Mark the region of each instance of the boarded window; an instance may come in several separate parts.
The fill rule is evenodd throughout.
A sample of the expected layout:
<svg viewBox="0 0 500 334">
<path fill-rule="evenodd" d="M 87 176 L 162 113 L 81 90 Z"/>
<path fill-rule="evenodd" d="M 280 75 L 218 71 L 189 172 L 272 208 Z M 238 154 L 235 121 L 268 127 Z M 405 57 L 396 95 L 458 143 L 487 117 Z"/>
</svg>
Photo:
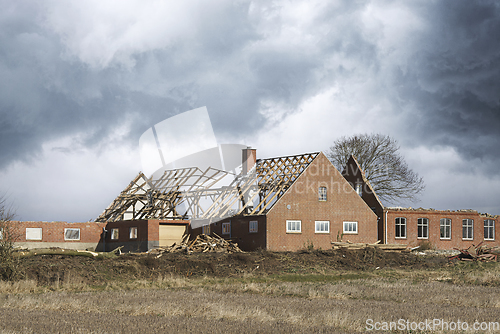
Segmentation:
<svg viewBox="0 0 500 334">
<path fill-rule="evenodd" d="M 440 220 L 440 238 L 443 239 L 451 239 L 451 219 L 447 218 L 443 218 L 441 219 Z"/>
<path fill-rule="evenodd" d="M 117 228 L 112 228 L 111 231 L 111 240 L 118 240 L 119 236 L 119 229 Z"/>
<path fill-rule="evenodd" d="M 357 234 L 358 232 L 358 222 L 350 222 L 347 221 L 343 222 L 343 233 L 348 234 Z"/>
<path fill-rule="evenodd" d="M 329 233 L 329 221 L 315 221 L 315 233 Z"/>
<path fill-rule="evenodd" d="M 80 229 L 78 228 L 65 228 L 64 233 L 64 239 L 67 240 L 80 240 Z"/>
<path fill-rule="evenodd" d="M 258 221 L 250 221 L 249 224 L 249 233 L 257 233 L 258 231 Z"/>
<path fill-rule="evenodd" d="M 286 232 L 289 233 L 301 233 L 301 221 L 299 220 L 287 220 L 286 223 Z"/>
<path fill-rule="evenodd" d="M 136 227 L 130 227 L 129 230 L 129 239 L 137 239 L 138 235 L 138 228 Z"/>
<path fill-rule="evenodd" d="M 26 240 L 42 240 L 42 228 L 26 228 Z"/>
<path fill-rule="evenodd" d="M 222 226 L 222 234 L 230 234 L 231 232 L 231 224 L 229 223 L 223 223 Z"/>
<path fill-rule="evenodd" d="M 399 217 L 395 219 L 395 238 L 406 238 L 406 218 L 400 217 Z"/>
</svg>

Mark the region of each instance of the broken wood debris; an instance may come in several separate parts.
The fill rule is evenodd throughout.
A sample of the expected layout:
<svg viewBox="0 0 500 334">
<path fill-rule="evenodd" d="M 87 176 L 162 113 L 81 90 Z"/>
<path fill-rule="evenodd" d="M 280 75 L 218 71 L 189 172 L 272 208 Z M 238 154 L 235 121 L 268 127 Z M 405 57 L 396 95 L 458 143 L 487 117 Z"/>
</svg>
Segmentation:
<svg viewBox="0 0 500 334">
<path fill-rule="evenodd" d="M 407 250 L 407 245 L 403 244 L 380 244 L 380 240 L 374 243 L 353 243 L 348 241 L 346 242 L 332 242 L 332 248 L 335 249 L 345 248 L 348 249 L 356 249 L 375 248 L 383 250 L 392 251 L 403 251 Z"/>
<path fill-rule="evenodd" d="M 203 234 L 198 235 L 193 241 L 189 241 L 189 235 L 184 236 L 179 244 L 175 243 L 171 246 L 158 248 L 148 251 L 148 253 L 157 254 L 156 259 L 167 253 L 172 253 L 185 252 L 189 254 L 194 253 L 205 253 L 209 252 L 232 253 L 243 252 L 236 243 L 226 240 L 214 233 L 213 234 L 214 236 Z"/>
<path fill-rule="evenodd" d="M 490 246 L 482 245 L 482 241 L 478 246 L 472 245 L 466 249 L 462 249 L 454 248 L 454 249 L 459 251 L 460 253 L 456 255 L 448 257 L 448 260 L 458 259 L 464 261 L 497 261 L 498 256 L 500 253 L 500 247 L 496 246 Z"/>
</svg>

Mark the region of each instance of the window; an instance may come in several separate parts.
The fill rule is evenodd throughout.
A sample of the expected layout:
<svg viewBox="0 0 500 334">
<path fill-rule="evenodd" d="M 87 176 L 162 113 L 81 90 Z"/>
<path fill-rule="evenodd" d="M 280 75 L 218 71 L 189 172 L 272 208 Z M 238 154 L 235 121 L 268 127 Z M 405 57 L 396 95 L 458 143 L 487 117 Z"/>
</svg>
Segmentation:
<svg viewBox="0 0 500 334">
<path fill-rule="evenodd" d="M 326 201 L 327 199 L 327 188 L 325 187 L 319 187 L 318 192 L 319 197 L 319 201 Z"/>
<path fill-rule="evenodd" d="M 78 228 L 65 228 L 64 233 L 64 239 L 67 240 L 80 240 L 80 229 Z"/>
<path fill-rule="evenodd" d="M 3 228 L 0 228 L 0 240 L 4 239 L 3 238 Z"/>
<path fill-rule="evenodd" d="M 361 183 L 357 183 L 356 186 L 356 193 L 360 196 L 362 196 L 362 185 Z"/>
<path fill-rule="evenodd" d="M 138 235 L 138 228 L 136 227 L 130 227 L 129 230 L 129 239 L 137 239 Z"/>
<path fill-rule="evenodd" d="M 346 234 L 357 234 L 358 232 L 358 222 L 343 222 L 343 233 Z"/>
<path fill-rule="evenodd" d="M 400 217 L 399 217 L 395 219 L 395 238 L 406 238 L 406 218 Z"/>
<path fill-rule="evenodd" d="M 495 231 L 494 227 L 495 221 L 490 219 L 486 219 L 488 220 L 484 220 L 484 239 L 487 240 L 494 240 L 495 238 Z"/>
<path fill-rule="evenodd" d="M 463 235 L 462 239 L 471 240 L 473 239 L 473 220 L 471 219 L 463 219 L 462 229 Z"/>
<path fill-rule="evenodd" d="M 417 225 L 417 238 L 424 239 L 428 239 L 428 235 L 429 221 L 427 218 L 418 218 Z"/>
<path fill-rule="evenodd" d="M 231 226 L 229 222 L 225 223 L 222 223 L 222 234 L 230 234 L 231 232 Z"/>
<path fill-rule="evenodd" d="M 257 233 L 258 231 L 258 221 L 250 221 L 249 224 L 249 233 Z"/>
<path fill-rule="evenodd" d="M 301 221 L 299 220 L 287 220 L 286 223 L 286 232 L 289 233 L 301 233 Z"/>
<path fill-rule="evenodd" d="M 26 228 L 26 240 L 42 240 L 42 228 Z"/>
<path fill-rule="evenodd" d="M 443 218 L 441 219 L 440 220 L 440 238 L 443 239 L 451 239 L 451 219 L 447 218 Z"/>
<path fill-rule="evenodd" d="M 117 228 L 111 228 L 111 240 L 118 240 L 119 236 L 119 229 Z"/>
<path fill-rule="evenodd" d="M 329 227 L 330 224 L 329 221 L 315 221 L 315 233 L 328 233 L 330 232 Z"/>
<path fill-rule="evenodd" d="M 210 233 L 210 225 L 206 225 L 202 226 L 202 234 L 209 235 Z"/>
</svg>

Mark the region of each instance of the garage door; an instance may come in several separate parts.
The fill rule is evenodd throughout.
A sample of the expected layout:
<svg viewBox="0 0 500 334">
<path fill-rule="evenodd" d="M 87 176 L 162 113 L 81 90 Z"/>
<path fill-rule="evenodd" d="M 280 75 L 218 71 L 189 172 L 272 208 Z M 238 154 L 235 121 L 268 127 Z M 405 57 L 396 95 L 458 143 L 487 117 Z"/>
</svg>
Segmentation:
<svg viewBox="0 0 500 334">
<path fill-rule="evenodd" d="M 174 243 L 179 243 L 186 230 L 186 225 L 159 225 L 159 246 L 170 246 Z"/>
</svg>

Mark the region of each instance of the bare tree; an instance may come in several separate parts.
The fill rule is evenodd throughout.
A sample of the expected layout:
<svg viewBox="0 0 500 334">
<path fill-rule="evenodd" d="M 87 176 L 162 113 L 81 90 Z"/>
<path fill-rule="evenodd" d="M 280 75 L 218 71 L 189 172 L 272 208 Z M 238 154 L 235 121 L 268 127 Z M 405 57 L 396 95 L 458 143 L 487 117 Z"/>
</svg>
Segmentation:
<svg viewBox="0 0 500 334">
<path fill-rule="evenodd" d="M 17 262 L 14 256 L 14 244 L 19 238 L 19 233 L 13 221 L 12 221 L 15 215 L 11 207 L 7 205 L 7 202 L 4 196 L 0 196 L 0 278 L 7 279 L 11 279 L 17 274 Z"/>
<path fill-rule="evenodd" d="M 387 135 L 375 134 L 360 134 L 349 137 L 343 137 L 335 141 L 327 153 L 328 157 L 338 170 L 342 171 L 346 166 L 347 162 L 351 155 L 354 155 L 369 182 L 375 192 L 383 202 L 394 203 L 399 200 L 418 200 L 418 195 L 422 192 L 425 187 L 423 180 L 418 174 L 410 169 L 402 156 L 398 153 L 399 147 L 396 140 Z"/>
</svg>

